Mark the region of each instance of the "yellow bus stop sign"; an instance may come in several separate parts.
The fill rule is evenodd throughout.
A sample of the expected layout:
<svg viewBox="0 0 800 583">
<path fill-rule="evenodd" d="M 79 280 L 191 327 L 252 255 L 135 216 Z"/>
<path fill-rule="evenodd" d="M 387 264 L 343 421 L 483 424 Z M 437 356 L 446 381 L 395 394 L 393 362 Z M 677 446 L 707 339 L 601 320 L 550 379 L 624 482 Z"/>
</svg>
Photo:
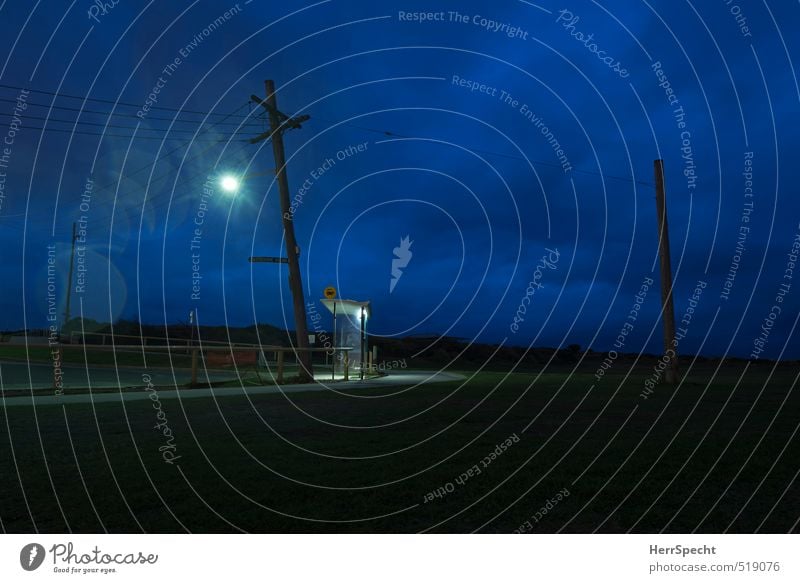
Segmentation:
<svg viewBox="0 0 800 583">
<path fill-rule="evenodd" d="M 331 300 L 336 298 L 337 292 L 335 288 L 331 286 L 329 286 L 325 288 L 324 293 L 325 298 L 329 299 Z"/>
</svg>

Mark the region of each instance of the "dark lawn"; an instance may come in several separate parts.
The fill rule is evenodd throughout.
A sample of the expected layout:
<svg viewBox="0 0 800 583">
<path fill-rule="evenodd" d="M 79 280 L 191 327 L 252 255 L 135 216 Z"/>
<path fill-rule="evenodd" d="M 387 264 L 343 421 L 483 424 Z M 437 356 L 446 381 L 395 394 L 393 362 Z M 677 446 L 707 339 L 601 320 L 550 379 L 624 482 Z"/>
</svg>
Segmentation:
<svg viewBox="0 0 800 583">
<path fill-rule="evenodd" d="M 342 532 L 413 532 L 428 529 L 440 532 L 511 532 L 530 519 L 531 532 L 590 532 L 659 531 L 668 524 L 667 531 L 752 532 L 760 525 L 763 532 L 787 532 L 800 517 L 800 487 L 793 482 L 800 467 L 800 446 L 794 433 L 800 418 L 800 399 L 792 388 L 796 372 L 787 366 L 758 395 L 770 368 L 752 370 L 723 410 L 739 372 L 728 365 L 716 384 L 706 385 L 712 369 L 699 371 L 678 390 L 663 385 L 646 401 L 639 397 L 646 371 L 624 385 L 609 403 L 623 377 L 607 376 L 590 391 L 594 375 L 545 374 L 528 390 L 534 374 L 516 374 L 482 373 L 459 390 L 459 383 L 434 384 L 376 398 L 398 390 L 361 390 L 349 396 L 325 393 L 256 396 L 252 398 L 165 400 L 161 402 L 178 458 L 173 465 L 164 462 L 159 447 L 167 445 L 151 402 L 4 409 L 0 434 L 0 518 L 5 532 L 141 532 Z M 513 433 L 521 439 L 483 468 L 481 461 Z M 531 517 L 564 487 L 571 492 L 536 523 Z M 452 492 L 425 503 L 426 494 L 452 482 Z M 482 471 L 458 484 L 455 479 L 477 464 Z M 755 403 L 739 434 L 735 433 Z"/>
</svg>

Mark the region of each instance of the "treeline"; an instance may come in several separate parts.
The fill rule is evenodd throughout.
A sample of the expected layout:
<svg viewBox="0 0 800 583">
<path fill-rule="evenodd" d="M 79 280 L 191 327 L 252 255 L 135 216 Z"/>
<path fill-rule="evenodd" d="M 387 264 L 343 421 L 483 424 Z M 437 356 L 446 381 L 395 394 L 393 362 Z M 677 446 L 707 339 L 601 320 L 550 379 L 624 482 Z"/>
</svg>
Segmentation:
<svg viewBox="0 0 800 583">
<path fill-rule="evenodd" d="M 113 334 L 117 336 L 129 336 L 183 340 L 194 338 L 207 341 L 286 346 L 290 346 L 290 332 L 267 324 L 262 324 L 245 327 L 205 326 L 194 326 L 194 332 L 188 323 L 158 324 L 146 324 L 133 319 L 121 319 L 112 325 L 91 319 L 73 318 L 63 327 L 63 336 L 68 339 L 73 332 L 77 333 L 86 332 L 88 341 L 90 333 L 101 334 Z"/>
</svg>

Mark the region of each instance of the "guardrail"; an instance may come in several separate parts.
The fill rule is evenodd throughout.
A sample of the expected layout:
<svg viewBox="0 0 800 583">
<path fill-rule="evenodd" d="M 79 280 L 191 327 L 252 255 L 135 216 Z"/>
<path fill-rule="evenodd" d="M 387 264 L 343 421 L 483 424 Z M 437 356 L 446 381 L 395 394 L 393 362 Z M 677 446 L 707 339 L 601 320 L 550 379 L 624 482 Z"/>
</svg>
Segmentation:
<svg viewBox="0 0 800 583">
<path fill-rule="evenodd" d="M 101 346 L 112 344 L 116 345 L 118 339 L 134 339 L 143 346 L 170 346 L 175 345 L 184 346 L 201 345 L 199 346 L 213 345 L 227 347 L 231 346 L 236 347 L 247 347 L 256 348 L 260 345 L 251 343 L 234 343 L 222 341 L 218 341 L 164 337 L 129 335 L 94 332 L 89 332 L 71 331 L 69 337 L 69 344 L 87 344 L 86 337 L 99 337 Z M 137 345 L 137 342 L 132 342 L 128 344 Z M 91 343 L 92 347 L 97 344 Z"/>
<path fill-rule="evenodd" d="M 297 347 L 244 345 L 206 346 L 204 341 L 202 345 L 187 345 L 181 344 L 177 346 L 171 345 L 165 346 L 157 345 L 114 345 L 58 344 L 58 350 L 81 350 L 89 347 L 93 350 L 108 351 L 121 351 L 125 352 L 136 351 L 158 352 L 191 354 L 191 387 L 198 387 L 198 372 L 200 355 L 205 353 L 226 352 L 234 356 L 233 361 L 235 366 L 235 352 L 256 352 L 256 360 L 259 353 L 276 352 L 276 374 L 275 379 L 278 385 L 284 383 L 285 363 L 285 353 L 309 352 L 313 353 L 333 351 L 334 361 L 335 363 L 337 354 L 343 354 L 341 360 L 343 364 L 344 380 L 349 381 L 350 363 L 349 354 L 354 347 L 311 348 L 301 349 Z M 56 370 L 54 367 L 54 388 L 57 388 Z"/>
</svg>

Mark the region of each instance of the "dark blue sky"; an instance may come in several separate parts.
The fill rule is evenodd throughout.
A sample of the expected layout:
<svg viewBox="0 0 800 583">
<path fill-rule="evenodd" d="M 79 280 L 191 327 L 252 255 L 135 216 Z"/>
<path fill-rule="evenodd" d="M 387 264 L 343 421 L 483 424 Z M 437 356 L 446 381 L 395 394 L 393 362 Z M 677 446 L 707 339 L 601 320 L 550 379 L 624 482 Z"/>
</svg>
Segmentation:
<svg viewBox="0 0 800 583">
<path fill-rule="evenodd" d="M 44 326 L 47 315 L 47 245 L 57 244 L 59 310 L 63 310 L 71 224 L 86 216 L 85 289 L 73 295 L 73 312 L 100 320 L 137 317 L 149 323 L 182 321 L 196 307 L 202 324 L 293 326 L 285 267 L 247 264 L 247 256 L 284 254 L 271 147 L 241 141 L 265 130 L 263 120 L 249 118 L 248 96 L 264 93 L 264 78 L 277 81 L 281 110 L 312 116 L 303 129 L 285 135 L 306 299 L 317 302 L 325 285 L 336 285 L 341 297 L 373 301 L 373 334 L 446 334 L 489 342 L 610 348 L 626 322 L 632 323 L 624 351 L 659 351 L 659 289 L 651 287 L 635 320 L 626 319 L 645 278 L 658 277 L 653 159 L 665 159 L 677 318 L 682 320 L 698 280 L 706 283 L 680 351 L 749 356 L 767 318 L 766 357 L 800 358 L 795 326 L 800 305 L 800 274 L 785 271 L 800 222 L 795 155 L 800 97 L 794 66 L 800 9 L 796 3 L 602 1 L 544 2 L 249 2 L 127 2 L 102 11 L 87 1 L 0 2 L 0 140 L 15 126 L 0 209 L 4 278 L 1 329 Z M 215 189 L 204 197 L 204 183 L 228 171 L 253 175 L 234 199 Z M 408 235 L 412 255 L 391 293 L 393 250 Z M 27 108 L 13 120 L 20 86 L 30 90 Z M 739 265 L 726 299 L 722 294 L 733 261 Z M 88 208 L 79 206 L 89 177 L 94 182 Z M 192 299 L 193 266 L 200 275 L 200 300 Z M 153 88 L 159 88 L 156 109 L 142 111 Z M 199 249 L 190 249 L 196 219 L 201 218 Z M 424 23 L 411 19 L 418 10 L 439 13 Z M 540 263 L 549 250 L 558 250 L 558 263 Z M 526 312 L 511 328 L 527 290 Z M 778 302 L 780 283 L 791 285 Z"/>
</svg>

